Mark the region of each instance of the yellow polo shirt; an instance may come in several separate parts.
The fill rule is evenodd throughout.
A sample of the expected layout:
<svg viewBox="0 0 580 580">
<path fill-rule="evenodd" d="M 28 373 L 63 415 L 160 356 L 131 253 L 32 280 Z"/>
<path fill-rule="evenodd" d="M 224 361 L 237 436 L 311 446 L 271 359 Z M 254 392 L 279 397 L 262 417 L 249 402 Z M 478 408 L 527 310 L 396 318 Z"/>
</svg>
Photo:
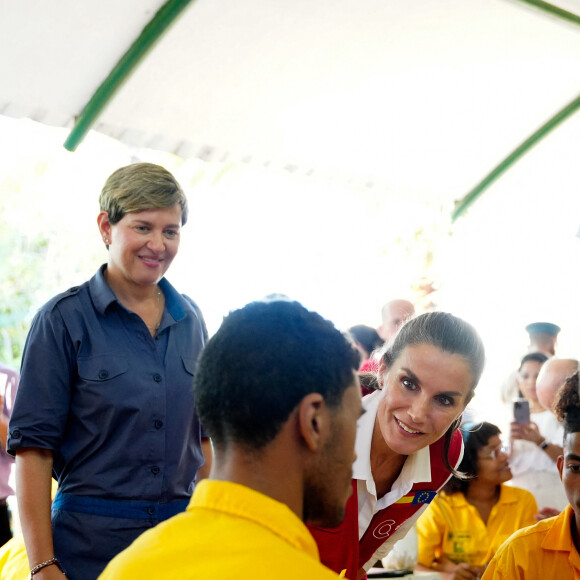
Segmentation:
<svg viewBox="0 0 580 580">
<path fill-rule="evenodd" d="M 467 501 L 464 495 L 460 492 L 449 495 L 445 493 L 439 493 L 417 521 L 418 543 L 418 562 L 430 568 L 435 560 L 445 556 L 457 564 L 463 562 L 473 566 L 479 566 L 487 564 L 502 543 L 517 530 L 535 523 L 534 515 L 537 511 L 536 501 L 531 493 L 522 489 L 502 485 L 498 502 L 492 508 L 486 525 L 483 521 L 477 509 Z"/>
<path fill-rule="evenodd" d="M 339 577 L 320 563 L 317 546 L 305 525 L 286 505 L 247 487 L 234 483 L 205 479 L 197 485 L 187 510 L 144 533 L 129 547 L 112 560 L 100 576 L 100 580 L 141 580 L 148 578 L 159 580 L 198 580 L 202 579 L 225 580 L 286 579 L 313 580 L 335 580 Z"/>
<path fill-rule="evenodd" d="M 30 569 L 28 561 L 26 549 L 22 535 L 18 535 L 7 542 L 0 549 L 0 580 L 22 580 L 28 578 Z"/>
<path fill-rule="evenodd" d="M 534 525 L 518 531 L 511 536 L 501 547 L 491 561 L 481 580 L 545 580 L 549 579 L 566 580 L 580 580 L 580 556 L 574 546 L 571 533 L 571 519 L 575 515 L 569 504 L 562 513 L 555 517 L 543 520 Z"/>
</svg>

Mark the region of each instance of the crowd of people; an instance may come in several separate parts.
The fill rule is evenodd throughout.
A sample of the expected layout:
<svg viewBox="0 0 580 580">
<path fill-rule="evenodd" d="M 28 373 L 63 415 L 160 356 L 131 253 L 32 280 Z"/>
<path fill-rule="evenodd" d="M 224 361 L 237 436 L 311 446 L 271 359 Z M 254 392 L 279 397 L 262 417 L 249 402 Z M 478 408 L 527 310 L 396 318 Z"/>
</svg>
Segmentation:
<svg viewBox="0 0 580 580">
<path fill-rule="evenodd" d="M 577 360 L 555 358 L 557 326 L 548 322 L 529 325 L 530 350 L 501 387 L 501 397 L 515 412 L 506 433 L 492 421 L 464 422 L 463 415 L 474 395 L 485 365 L 485 347 L 474 326 L 452 314 L 434 310 L 417 314 L 411 301 L 398 299 L 385 303 L 377 329 L 361 324 L 342 331 L 316 313 L 279 294 L 258 300 L 230 313 L 210 339 L 198 305 L 171 285 L 165 276 L 179 249 L 180 233 L 188 218 L 187 199 L 175 177 L 158 165 L 137 162 L 112 173 L 101 190 L 97 227 L 108 259 L 90 280 L 57 296 L 40 308 L 30 327 L 19 375 L 7 370 L 0 430 L 8 473 L 13 456 L 21 534 L 11 540 L 7 507 L 5 544 L 0 550 L 0 579 L 75 580 L 158 578 L 286 578 L 362 580 L 378 566 L 389 566 L 400 543 L 416 538 L 416 553 L 410 567 L 459 580 L 510 578 L 580 578 L 580 403 Z"/>
</svg>

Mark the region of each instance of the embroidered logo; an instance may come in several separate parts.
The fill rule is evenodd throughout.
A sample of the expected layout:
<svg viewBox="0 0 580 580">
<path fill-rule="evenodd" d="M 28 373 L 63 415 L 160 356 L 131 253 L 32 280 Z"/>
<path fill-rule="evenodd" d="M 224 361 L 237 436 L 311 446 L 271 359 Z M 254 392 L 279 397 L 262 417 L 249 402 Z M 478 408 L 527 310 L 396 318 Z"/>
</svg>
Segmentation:
<svg viewBox="0 0 580 580">
<path fill-rule="evenodd" d="M 392 527 L 396 523 L 395 520 L 390 519 L 383 522 L 376 527 L 373 531 L 373 536 L 378 539 L 388 538 L 391 533 Z"/>
</svg>

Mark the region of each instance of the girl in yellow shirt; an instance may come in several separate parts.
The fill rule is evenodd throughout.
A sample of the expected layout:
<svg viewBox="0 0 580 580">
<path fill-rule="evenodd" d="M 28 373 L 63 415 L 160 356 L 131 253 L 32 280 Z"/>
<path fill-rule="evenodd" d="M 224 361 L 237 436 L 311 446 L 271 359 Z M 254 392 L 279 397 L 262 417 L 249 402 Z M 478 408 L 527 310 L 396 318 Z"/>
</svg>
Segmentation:
<svg viewBox="0 0 580 580">
<path fill-rule="evenodd" d="M 523 489 L 502 485 L 512 477 L 506 453 L 502 447 L 499 428 L 491 423 L 467 424 L 462 429 L 465 447 L 464 456 L 458 470 L 471 477 L 467 479 L 452 477 L 443 490 L 433 501 L 417 522 L 418 538 L 418 561 L 422 567 L 441 572 L 452 573 L 455 580 L 475 580 L 481 576 L 486 565 L 503 542 L 516 530 L 534 523 L 537 505 L 532 494 Z"/>
</svg>

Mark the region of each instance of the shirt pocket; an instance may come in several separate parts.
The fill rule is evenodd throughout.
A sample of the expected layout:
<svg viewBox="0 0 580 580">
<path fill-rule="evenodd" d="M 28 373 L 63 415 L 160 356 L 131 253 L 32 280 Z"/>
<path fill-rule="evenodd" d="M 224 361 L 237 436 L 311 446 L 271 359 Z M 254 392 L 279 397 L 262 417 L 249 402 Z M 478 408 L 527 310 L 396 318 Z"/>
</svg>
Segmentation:
<svg viewBox="0 0 580 580">
<path fill-rule="evenodd" d="M 95 355 L 88 357 L 78 357 L 78 374 L 81 379 L 88 382 L 104 383 L 120 376 L 127 372 L 129 368 L 128 359 L 122 355 Z"/>
<path fill-rule="evenodd" d="M 195 374 L 195 372 L 197 364 L 197 359 L 192 357 L 189 357 L 181 356 L 183 366 L 186 372 L 193 377 Z"/>
</svg>

